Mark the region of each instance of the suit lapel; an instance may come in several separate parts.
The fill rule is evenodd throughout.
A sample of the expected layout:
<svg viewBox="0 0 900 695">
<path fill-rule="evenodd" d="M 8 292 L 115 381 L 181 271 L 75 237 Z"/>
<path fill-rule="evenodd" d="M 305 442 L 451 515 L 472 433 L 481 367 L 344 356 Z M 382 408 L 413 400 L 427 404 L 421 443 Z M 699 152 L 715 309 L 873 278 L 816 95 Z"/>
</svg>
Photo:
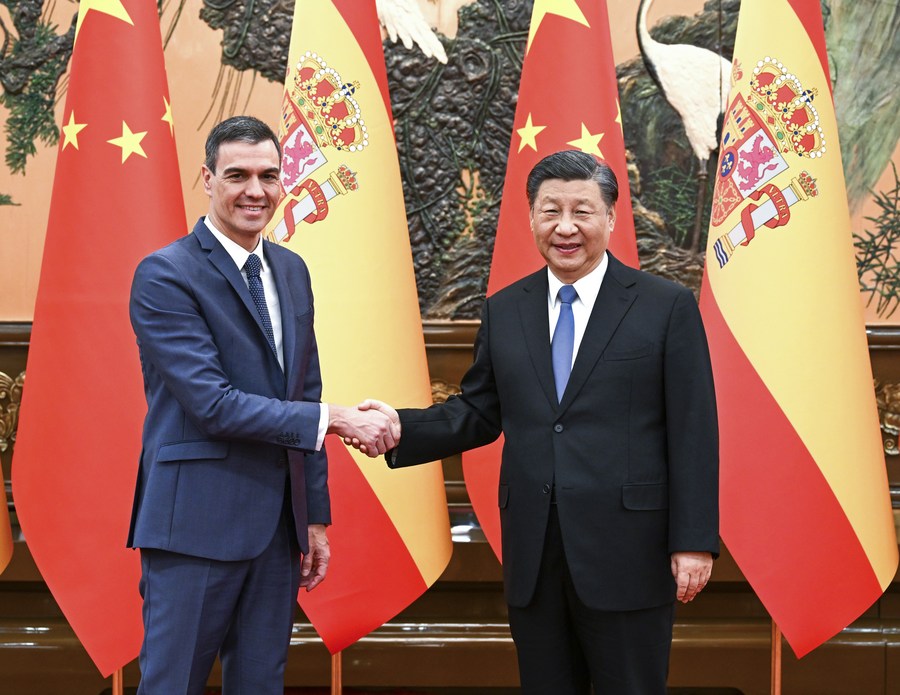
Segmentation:
<svg viewBox="0 0 900 695">
<path fill-rule="evenodd" d="M 277 254 L 269 253 L 270 242 L 264 240 L 263 244 L 266 254 L 266 258 L 273 273 L 281 309 L 282 343 L 286 382 L 289 386 L 293 377 L 294 354 L 297 343 L 295 312 L 295 304 L 288 280 L 290 271 Z"/>
<path fill-rule="evenodd" d="M 531 276 L 530 281 L 525 284 L 519 303 L 519 311 L 521 324 L 525 337 L 525 342 L 540 385 L 553 409 L 558 407 L 552 367 L 548 311 L 548 289 L 547 270 L 544 268 Z"/>
<path fill-rule="evenodd" d="M 226 279 L 240 298 L 256 324 L 264 341 L 268 344 L 268 340 L 260 317 L 243 276 L 232 258 L 220 243 L 215 238 L 201 218 L 195 226 L 193 232 L 202 248 L 208 252 L 208 259 Z M 267 351 L 275 361 L 275 356 L 270 349 Z M 281 299 L 279 285 L 279 301 Z"/>
<path fill-rule="evenodd" d="M 629 269 L 609 254 L 609 265 L 596 300 L 577 354 L 575 362 L 560 406 L 561 410 L 566 410 L 581 389 L 619 325 L 637 297 L 633 278 L 628 277 Z"/>
</svg>

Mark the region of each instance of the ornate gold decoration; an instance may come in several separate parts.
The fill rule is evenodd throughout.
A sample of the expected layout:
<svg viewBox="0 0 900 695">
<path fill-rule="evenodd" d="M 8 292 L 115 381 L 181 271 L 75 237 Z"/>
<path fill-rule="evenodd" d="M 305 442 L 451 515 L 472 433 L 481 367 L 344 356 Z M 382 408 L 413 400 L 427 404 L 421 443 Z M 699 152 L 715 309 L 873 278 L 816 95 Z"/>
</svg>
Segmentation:
<svg viewBox="0 0 900 695">
<path fill-rule="evenodd" d="M 875 386 L 876 398 L 885 454 L 895 456 L 900 454 L 900 446 L 898 446 L 898 435 L 900 435 L 900 384 L 891 382 L 883 382 L 876 379 L 874 382 Z"/>
<path fill-rule="evenodd" d="M 18 416 L 25 376 L 25 372 L 21 372 L 14 380 L 4 372 L 0 372 L 0 452 L 4 452 L 15 439 L 18 420 Z"/>
<path fill-rule="evenodd" d="M 461 390 L 459 386 L 439 379 L 434 379 L 431 381 L 432 393 L 432 399 L 434 403 L 444 403 L 450 396 L 460 394 Z"/>
</svg>

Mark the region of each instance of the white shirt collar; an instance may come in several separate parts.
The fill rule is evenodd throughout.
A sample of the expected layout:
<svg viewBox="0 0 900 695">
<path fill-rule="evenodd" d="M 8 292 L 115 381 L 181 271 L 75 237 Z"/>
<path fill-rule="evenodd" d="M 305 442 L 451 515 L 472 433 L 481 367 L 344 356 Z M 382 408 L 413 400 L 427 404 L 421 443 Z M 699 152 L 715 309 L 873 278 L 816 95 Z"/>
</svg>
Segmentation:
<svg viewBox="0 0 900 695">
<path fill-rule="evenodd" d="M 262 272 L 266 272 L 268 268 L 263 252 L 262 237 L 261 235 L 256 247 L 252 252 L 248 251 L 219 231 L 210 220 L 209 216 L 205 216 L 204 221 L 207 227 L 221 244 L 225 250 L 233 260 L 239 269 L 243 271 L 244 266 L 250 254 L 254 253 L 260 258 L 262 265 Z"/>
<path fill-rule="evenodd" d="M 596 268 L 572 284 L 575 288 L 579 299 L 588 309 L 592 309 L 609 265 L 609 257 L 605 251 L 603 257 Z M 548 267 L 548 283 L 550 306 L 554 310 L 558 302 L 558 291 L 565 283 L 558 279 Z"/>
</svg>

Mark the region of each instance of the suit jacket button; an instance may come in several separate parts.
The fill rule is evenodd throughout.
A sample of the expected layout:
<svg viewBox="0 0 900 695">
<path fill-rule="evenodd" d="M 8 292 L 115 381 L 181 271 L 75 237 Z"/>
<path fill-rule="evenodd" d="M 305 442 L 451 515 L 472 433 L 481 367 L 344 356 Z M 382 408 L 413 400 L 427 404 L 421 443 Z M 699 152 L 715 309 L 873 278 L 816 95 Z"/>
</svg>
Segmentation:
<svg viewBox="0 0 900 695">
<path fill-rule="evenodd" d="M 542 488 L 543 493 L 548 494 L 550 493 L 552 488 L 550 484 L 544 484 Z"/>
<path fill-rule="evenodd" d="M 560 423 L 558 423 L 554 425 L 554 430 L 557 434 L 558 433 L 562 432 L 564 430 L 564 426 Z"/>
</svg>

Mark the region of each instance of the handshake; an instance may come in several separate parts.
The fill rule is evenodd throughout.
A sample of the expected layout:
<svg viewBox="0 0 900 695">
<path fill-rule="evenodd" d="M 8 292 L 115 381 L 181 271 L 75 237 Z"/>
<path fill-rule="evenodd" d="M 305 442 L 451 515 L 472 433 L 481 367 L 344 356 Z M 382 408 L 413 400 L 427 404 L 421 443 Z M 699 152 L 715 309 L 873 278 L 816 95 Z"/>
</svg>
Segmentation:
<svg viewBox="0 0 900 695">
<path fill-rule="evenodd" d="M 368 399 L 354 407 L 329 405 L 329 421 L 327 433 L 339 435 L 347 445 L 352 446 L 372 458 L 382 455 L 399 444 L 401 431 L 400 420 L 395 409 L 383 402 L 372 399 Z"/>
</svg>

